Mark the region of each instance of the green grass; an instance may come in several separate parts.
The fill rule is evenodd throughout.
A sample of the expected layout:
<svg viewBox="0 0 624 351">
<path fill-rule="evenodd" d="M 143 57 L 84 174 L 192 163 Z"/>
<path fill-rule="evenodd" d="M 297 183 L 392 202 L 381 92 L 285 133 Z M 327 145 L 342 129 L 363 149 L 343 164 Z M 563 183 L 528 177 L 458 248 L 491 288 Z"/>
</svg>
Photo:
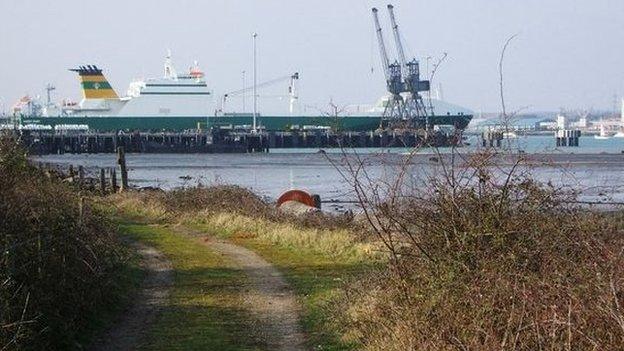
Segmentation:
<svg viewBox="0 0 624 351">
<path fill-rule="evenodd" d="M 190 211 L 171 218 L 164 216 L 162 208 L 157 204 L 149 203 L 142 207 L 140 199 L 128 198 L 117 209 L 127 218 L 161 224 L 168 222 L 185 225 L 197 231 L 228 240 L 256 252 L 279 269 L 293 288 L 302 307 L 302 325 L 310 349 L 319 350 L 357 350 L 359 345 L 349 344 L 341 339 L 342 328 L 332 321 L 333 303 L 346 282 L 368 271 L 380 262 L 375 256 L 376 248 L 374 244 L 360 242 L 349 230 L 320 230 L 309 228 L 301 228 L 285 223 L 277 223 L 262 219 L 256 219 L 233 213 L 220 213 L 214 214 Z M 178 240 L 190 240 L 185 235 L 178 235 Z M 228 327 L 219 331 L 227 334 Z M 161 249 L 166 253 L 167 247 Z"/>
<path fill-rule="evenodd" d="M 139 289 L 144 276 L 144 271 L 140 268 L 138 256 L 128 249 L 128 259 L 119 270 L 117 274 L 114 286 L 109 287 L 109 289 L 114 289 L 114 292 L 107 290 L 113 296 L 119 296 L 117 300 L 111 301 L 106 305 L 101 307 L 90 316 L 88 323 L 83 331 L 81 332 L 76 341 L 79 345 L 88 345 L 93 342 L 93 338 L 107 330 L 123 311 L 133 303 Z"/>
<path fill-rule="evenodd" d="M 238 269 L 198 241 L 183 235 L 178 234 L 168 226 L 136 224 L 122 224 L 121 231 L 134 240 L 150 245 L 165 254 L 172 263 L 175 271 L 174 286 L 171 291 L 170 304 L 150 328 L 149 335 L 145 344 L 140 347 L 144 350 L 255 350 L 264 349 L 263 344 L 250 332 L 252 320 L 241 308 L 241 291 L 246 285 L 246 278 L 243 272 Z"/>
</svg>

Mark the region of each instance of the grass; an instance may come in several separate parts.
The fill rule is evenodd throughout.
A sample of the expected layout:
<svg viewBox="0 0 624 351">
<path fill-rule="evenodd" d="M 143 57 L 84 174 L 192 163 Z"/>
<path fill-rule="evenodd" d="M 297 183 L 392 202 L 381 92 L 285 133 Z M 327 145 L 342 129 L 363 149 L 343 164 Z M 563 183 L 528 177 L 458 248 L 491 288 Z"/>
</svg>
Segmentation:
<svg viewBox="0 0 624 351">
<path fill-rule="evenodd" d="M 225 238 L 236 244 L 256 252 L 279 269 L 293 288 L 303 308 L 302 326 L 308 338 L 308 347 L 317 350 L 349 350 L 358 349 L 356 344 L 342 340 L 337 328 L 331 321 L 331 305 L 345 282 L 366 272 L 374 266 L 376 261 L 369 245 L 354 243 L 352 235 L 344 230 L 322 230 L 297 228 L 291 225 L 250 218 L 239 215 L 223 213 L 212 217 L 199 217 L 203 219 L 189 224 L 195 229 L 218 237 Z"/>
<path fill-rule="evenodd" d="M 76 342 L 79 345 L 87 345 L 93 342 L 93 338 L 109 328 L 119 316 L 128 306 L 132 305 L 140 288 L 141 283 L 145 275 L 139 264 L 139 257 L 128 249 L 127 260 L 117 273 L 116 278 L 115 295 L 119 296 L 118 300 L 112 303 L 103 306 L 89 316 L 83 332 L 78 335 Z"/>
<path fill-rule="evenodd" d="M 170 298 L 170 304 L 150 328 L 146 343 L 140 346 L 145 350 L 258 350 L 264 347 L 255 336 L 251 328 L 252 319 L 241 308 L 240 294 L 246 283 L 246 278 L 242 272 L 200 242 L 176 233 L 171 227 L 136 223 L 126 223 L 121 226 L 122 232 L 133 240 L 139 241 L 155 248 L 164 253 L 172 262 L 175 272 L 175 279 Z"/>
<path fill-rule="evenodd" d="M 202 206 L 192 203 L 181 209 L 170 208 L 171 194 L 151 196 L 147 194 L 126 194 L 114 196 L 114 202 L 121 213 L 128 218 L 153 223 L 183 225 L 200 232 L 227 240 L 256 252 L 279 269 L 293 288 L 302 307 L 302 326 L 307 338 L 309 348 L 316 350 L 356 350 L 358 345 L 342 340 L 338 327 L 331 322 L 332 305 L 341 288 L 348 280 L 366 272 L 379 261 L 375 254 L 378 248 L 371 243 L 366 243 L 357 239 L 351 230 L 342 228 L 320 228 L 282 221 L 277 221 L 272 218 L 252 217 L 243 211 L 218 210 L 219 204 L 210 203 L 214 197 L 207 196 L 198 201 Z M 166 254 L 171 245 L 167 244 L 162 249 Z M 183 236 L 178 235 L 176 240 L 189 240 Z M 200 252 L 207 251 L 203 247 Z M 208 192 L 215 190 L 202 190 Z"/>
<path fill-rule="evenodd" d="M 275 245 L 281 249 L 293 249 L 313 253 L 320 257 L 342 261 L 353 262 L 369 260 L 374 256 L 377 246 L 372 243 L 365 243 L 356 239 L 352 232 L 346 229 L 331 229 L 303 228 L 290 223 L 278 223 L 267 219 L 255 218 L 240 214 L 223 212 L 215 214 L 201 213 L 186 218 L 182 223 L 202 227 L 225 238 L 240 237 L 254 238 L 258 241 Z"/>
<path fill-rule="evenodd" d="M 233 242 L 256 252 L 267 259 L 279 269 L 294 289 L 303 308 L 302 321 L 303 328 L 308 338 L 308 345 L 315 350 L 349 350 L 358 349 L 355 344 L 342 340 L 340 335 L 331 322 L 330 309 L 334 299 L 344 282 L 361 274 L 368 269 L 369 265 L 360 262 L 340 263 L 313 252 L 291 248 L 277 247 L 267 243 L 261 239 L 233 238 Z"/>
</svg>

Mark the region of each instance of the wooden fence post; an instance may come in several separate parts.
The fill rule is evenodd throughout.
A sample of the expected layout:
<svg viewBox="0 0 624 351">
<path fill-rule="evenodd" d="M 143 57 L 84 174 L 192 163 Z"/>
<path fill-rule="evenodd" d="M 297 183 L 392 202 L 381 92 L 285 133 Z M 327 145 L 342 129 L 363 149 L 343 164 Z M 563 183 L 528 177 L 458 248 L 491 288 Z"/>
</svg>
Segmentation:
<svg viewBox="0 0 624 351">
<path fill-rule="evenodd" d="M 102 167 L 102 169 L 100 169 L 100 186 L 101 194 L 104 195 L 106 194 L 106 182 L 105 175 L 105 171 Z"/>
<path fill-rule="evenodd" d="M 121 185 L 120 191 L 126 191 L 128 188 L 128 179 L 125 156 L 125 152 L 124 147 L 121 146 L 117 148 L 117 154 L 118 158 L 117 160 L 120 167 Z"/>
<path fill-rule="evenodd" d="M 84 167 L 81 165 L 78 166 L 79 185 L 79 186 L 83 186 L 84 182 Z"/>
<path fill-rule="evenodd" d="M 117 192 L 118 188 L 117 186 L 116 169 L 114 168 L 110 169 L 111 183 L 112 192 Z"/>
</svg>

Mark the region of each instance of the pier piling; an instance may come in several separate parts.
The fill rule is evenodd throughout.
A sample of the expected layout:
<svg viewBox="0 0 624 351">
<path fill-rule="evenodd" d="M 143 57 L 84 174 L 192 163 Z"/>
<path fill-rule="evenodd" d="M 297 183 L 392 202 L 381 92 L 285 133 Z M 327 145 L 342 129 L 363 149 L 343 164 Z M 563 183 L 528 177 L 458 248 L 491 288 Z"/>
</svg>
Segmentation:
<svg viewBox="0 0 624 351">
<path fill-rule="evenodd" d="M 102 169 L 100 169 L 100 180 L 99 178 L 100 191 L 102 195 L 106 195 L 106 184 L 105 171 L 102 167 Z"/>
<path fill-rule="evenodd" d="M 120 146 L 117 150 L 117 161 L 120 167 L 121 185 L 120 191 L 122 192 L 127 190 L 128 188 L 128 176 L 127 172 L 125 155 L 125 151 L 124 147 Z"/>
</svg>

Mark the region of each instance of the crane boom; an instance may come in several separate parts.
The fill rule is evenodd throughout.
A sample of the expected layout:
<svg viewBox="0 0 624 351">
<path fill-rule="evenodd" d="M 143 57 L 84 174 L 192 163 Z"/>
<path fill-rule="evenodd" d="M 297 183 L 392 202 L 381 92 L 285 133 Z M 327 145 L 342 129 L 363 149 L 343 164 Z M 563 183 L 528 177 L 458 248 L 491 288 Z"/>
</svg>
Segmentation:
<svg viewBox="0 0 624 351">
<path fill-rule="evenodd" d="M 247 87 L 235 91 L 229 92 L 223 95 L 221 103 L 221 112 L 225 111 L 226 100 L 231 97 L 246 93 L 249 91 L 270 86 L 284 81 L 289 81 L 288 94 L 290 97 L 290 108 L 291 114 L 294 108 L 294 105 L 298 97 L 296 89 L 296 82 L 299 78 L 299 73 L 295 72 L 294 74 L 284 76 L 267 81 L 259 84 L 254 87 Z"/>
<path fill-rule="evenodd" d="M 387 6 L 389 13 L 394 36 L 395 44 L 398 54 L 402 70 L 404 76 L 406 76 L 408 73 L 407 63 L 403 47 L 401 40 L 399 31 L 394 12 L 394 6 L 390 4 Z"/>
<path fill-rule="evenodd" d="M 372 12 L 374 21 L 375 29 L 378 41 L 380 51 L 380 55 L 382 60 L 382 66 L 386 81 L 390 80 L 389 68 L 390 64 L 387 53 L 385 45 L 381 27 L 379 22 L 378 13 L 378 9 L 373 7 Z"/>
<path fill-rule="evenodd" d="M 299 73 L 293 73 L 295 74 L 280 77 L 272 80 L 261 83 L 256 86 L 256 88 L 260 88 L 272 85 L 283 81 L 290 80 L 292 83 L 295 80 L 299 79 Z M 253 89 L 253 87 L 246 87 L 246 88 L 226 93 L 226 94 L 223 95 L 226 97 L 238 95 L 249 91 Z"/>
</svg>

